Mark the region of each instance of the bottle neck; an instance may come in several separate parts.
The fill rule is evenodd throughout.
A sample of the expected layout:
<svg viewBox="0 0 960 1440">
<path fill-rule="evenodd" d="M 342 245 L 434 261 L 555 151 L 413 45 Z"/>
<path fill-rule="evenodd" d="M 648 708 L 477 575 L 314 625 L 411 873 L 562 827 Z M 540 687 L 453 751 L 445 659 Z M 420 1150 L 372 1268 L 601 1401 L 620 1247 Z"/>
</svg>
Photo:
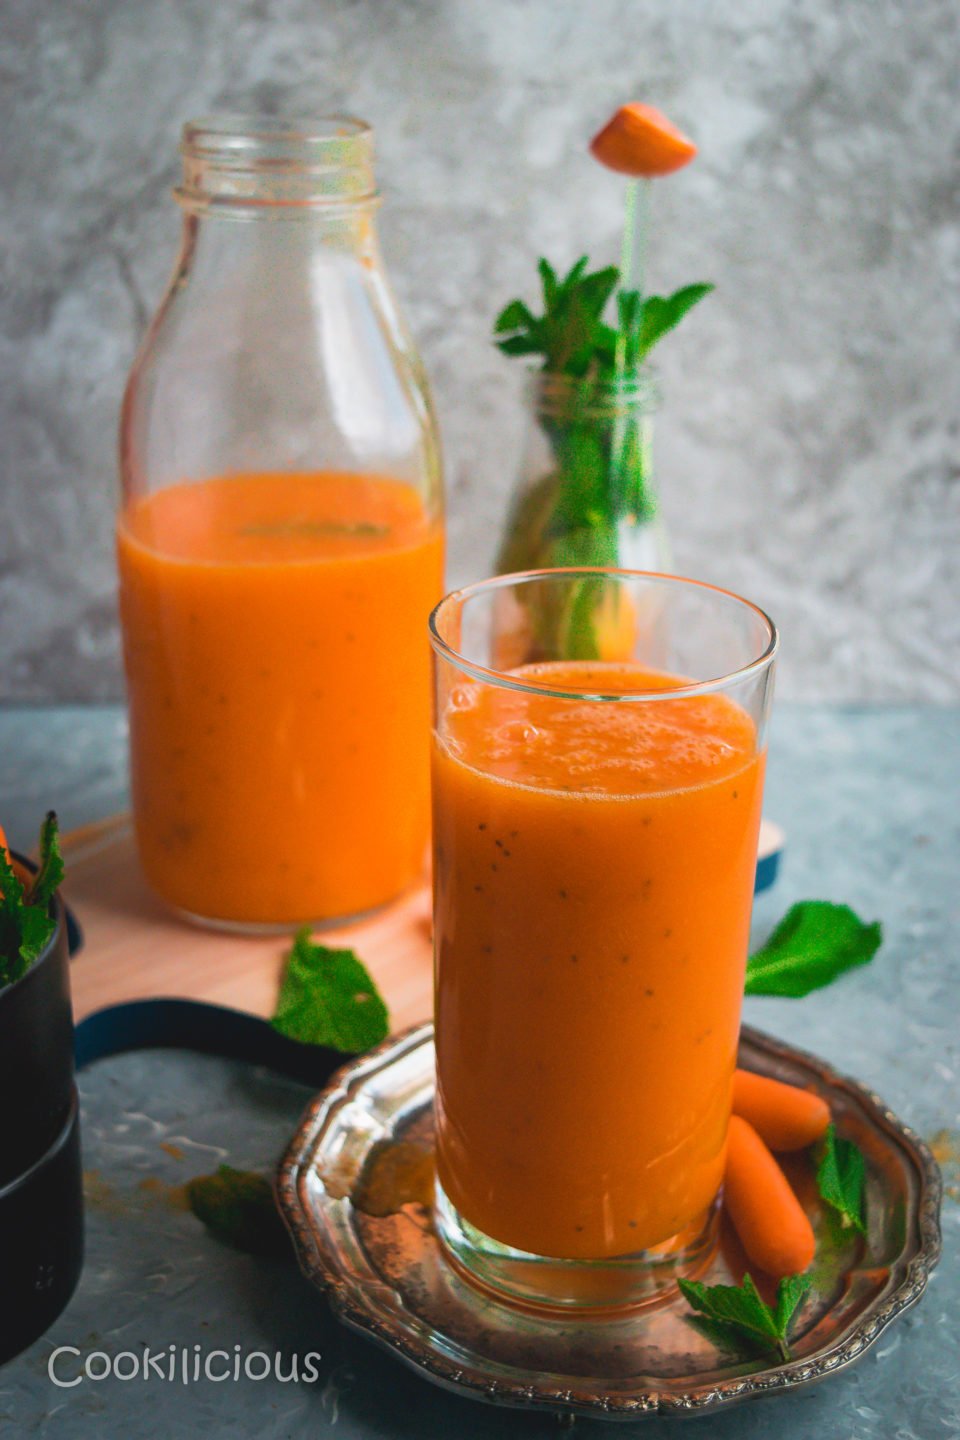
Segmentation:
<svg viewBox="0 0 960 1440">
<path fill-rule="evenodd" d="M 175 194 L 184 214 L 184 228 L 175 285 L 183 285 L 189 277 L 194 292 L 208 284 L 219 290 L 226 280 L 302 295 L 317 285 L 316 261 L 358 263 L 374 275 L 380 272 L 380 261 L 374 222 L 379 201 L 374 178 L 372 131 L 364 122 L 338 116 L 301 122 L 226 116 L 187 122 L 182 137 L 183 179 Z"/>
<path fill-rule="evenodd" d="M 530 378 L 530 396 L 533 409 L 539 420 L 563 424 L 592 425 L 597 427 L 622 425 L 628 421 L 635 422 L 652 414 L 657 405 L 658 393 L 654 373 L 648 369 L 642 368 L 625 375 L 605 377 L 591 376 L 577 377 L 562 373 L 536 371 Z"/>
</svg>

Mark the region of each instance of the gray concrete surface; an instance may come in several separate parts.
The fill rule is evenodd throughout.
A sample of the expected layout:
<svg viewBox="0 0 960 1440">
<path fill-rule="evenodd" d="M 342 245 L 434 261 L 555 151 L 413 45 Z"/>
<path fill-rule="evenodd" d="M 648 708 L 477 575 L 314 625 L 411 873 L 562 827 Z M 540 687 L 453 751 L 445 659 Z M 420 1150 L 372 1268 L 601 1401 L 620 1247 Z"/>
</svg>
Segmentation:
<svg viewBox="0 0 960 1440">
<path fill-rule="evenodd" d="M 956 84 L 960 11 L 953 0 L 745 0 L 734 6 L 660 0 L 352 0 L 0 0 L 0 437 L 0 696 L 7 699 L 112 698 L 121 694 L 111 544 L 117 408 L 127 367 L 172 265 L 179 217 L 169 196 L 180 121 L 213 108 L 358 112 L 377 125 L 384 198 L 382 229 L 389 263 L 435 384 L 449 470 L 452 579 L 475 578 L 488 567 L 516 466 L 521 427 L 520 372 L 490 347 L 489 322 L 506 298 L 529 289 L 539 251 L 565 263 L 584 250 L 603 262 L 616 256 L 621 187 L 586 156 L 584 141 L 620 100 L 642 96 L 662 106 L 700 140 L 701 159 L 657 189 L 651 275 L 658 289 L 709 277 L 719 290 L 663 347 L 658 469 L 679 570 L 741 589 L 770 609 L 785 631 L 780 694 L 802 698 L 955 698 L 960 697 L 960 227 L 956 157 L 960 131 Z"/>
<path fill-rule="evenodd" d="M 46 1337 L 0 1371 L 0 1434 L 56 1440 L 149 1440 L 177 1435 L 281 1440 L 310 1435 L 357 1440 L 547 1440 L 561 1433 L 555 1418 L 500 1411 L 440 1391 L 341 1327 L 290 1264 L 238 1255 L 218 1244 L 171 1202 L 183 1180 L 227 1163 L 268 1171 L 288 1141 L 308 1092 L 250 1067 L 181 1052 L 131 1055 L 99 1062 L 81 1076 L 84 1161 L 88 1176 L 88 1259 L 77 1295 Z M 800 1001 L 755 998 L 745 1003 L 749 1022 L 823 1055 L 876 1090 L 926 1138 L 952 1136 L 954 1163 L 946 1174 L 943 1260 L 920 1304 L 897 1322 L 856 1366 L 801 1394 L 762 1400 L 683 1428 L 665 1420 L 615 1426 L 578 1420 L 573 1433 L 585 1440 L 770 1440 L 950 1440 L 960 1434 L 960 1206 L 956 936 L 960 918 L 956 881 L 960 841 L 955 798 L 960 780 L 960 713 L 956 708 L 780 706 L 772 727 L 767 809 L 789 832 L 781 880 L 756 903 L 754 939 L 759 942 L 794 899 L 818 896 L 847 902 L 885 925 L 885 943 L 870 967 Z M 54 802 L 71 825 L 112 813 L 125 802 L 124 730 L 119 709 L 0 712 L 0 810 L 16 843 L 29 844 L 41 806 Z M 110 1378 L 60 1390 L 48 1378 L 47 1363 L 55 1346 L 74 1346 L 80 1352 L 163 1351 L 170 1346 L 280 1353 L 285 1374 L 292 1354 L 321 1353 L 317 1382 L 177 1383 Z M 75 1376 L 78 1359 L 65 1355 L 60 1375 Z"/>
</svg>

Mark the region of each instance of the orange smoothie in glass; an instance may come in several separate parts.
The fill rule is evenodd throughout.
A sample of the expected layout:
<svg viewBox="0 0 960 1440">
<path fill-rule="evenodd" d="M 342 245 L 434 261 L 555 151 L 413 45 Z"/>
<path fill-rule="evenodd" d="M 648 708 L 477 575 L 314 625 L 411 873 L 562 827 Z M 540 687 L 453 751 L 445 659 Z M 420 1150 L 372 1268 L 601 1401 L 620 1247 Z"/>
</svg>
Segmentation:
<svg viewBox="0 0 960 1440">
<path fill-rule="evenodd" d="M 525 693 L 464 678 L 451 692 L 438 722 L 434 751 L 438 1176 L 444 1192 L 461 1216 L 493 1240 L 536 1255 L 571 1259 L 625 1256 L 699 1233 L 720 1187 L 736 1057 L 760 816 L 764 760 L 753 719 L 729 697 L 714 693 L 668 699 L 681 680 L 631 664 L 560 661 L 520 667 L 516 679 L 606 696 L 640 690 L 664 692 L 664 700 L 620 703 Z"/>
<path fill-rule="evenodd" d="M 147 880 L 166 901 L 193 915 L 243 924 L 284 924 L 360 913 L 393 897 L 417 879 L 429 834 L 429 652 L 423 625 L 442 588 L 443 534 L 412 486 L 383 477 L 343 473 L 233 474 L 171 486 L 125 509 L 118 528 L 121 615 L 129 699 L 133 798 L 138 844 Z"/>
</svg>

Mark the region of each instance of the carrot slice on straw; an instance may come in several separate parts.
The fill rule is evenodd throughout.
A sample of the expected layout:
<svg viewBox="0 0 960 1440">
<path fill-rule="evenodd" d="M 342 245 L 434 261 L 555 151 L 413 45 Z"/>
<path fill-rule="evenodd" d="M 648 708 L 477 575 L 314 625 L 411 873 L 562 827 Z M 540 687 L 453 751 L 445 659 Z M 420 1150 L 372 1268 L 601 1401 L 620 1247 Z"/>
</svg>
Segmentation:
<svg viewBox="0 0 960 1440">
<path fill-rule="evenodd" d="M 735 1073 L 733 1091 L 733 1112 L 750 1123 L 771 1150 L 788 1151 L 804 1148 L 823 1136 L 830 1121 L 830 1111 L 825 1101 L 819 1096 L 807 1090 L 780 1082 L 739 1068 Z"/>
<path fill-rule="evenodd" d="M 750 1261 L 776 1279 L 805 1271 L 815 1256 L 815 1239 L 810 1222 L 774 1157 L 752 1126 L 738 1115 L 733 1115 L 730 1122 L 724 1186 L 724 1205 Z"/>
<path fill-rule="evenodd" d="M 611 170 L 636 178 L 650 178 L 671 174 L 691 161 L 697 154 L 697 146 L 665 116 L 653 106 L 632 102 L 622 106 L 591 141 L 590 148 L 594 157 Z"/>
</svg>

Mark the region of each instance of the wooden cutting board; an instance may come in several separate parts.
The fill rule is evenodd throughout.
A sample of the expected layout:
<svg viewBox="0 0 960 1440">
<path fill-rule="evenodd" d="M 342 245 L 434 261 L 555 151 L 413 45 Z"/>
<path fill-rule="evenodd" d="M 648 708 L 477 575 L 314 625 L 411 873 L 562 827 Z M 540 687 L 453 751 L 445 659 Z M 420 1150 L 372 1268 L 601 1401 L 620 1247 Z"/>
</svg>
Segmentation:
<svg viewBox="0 0 960 1440">
<path fill-rule="evenodd" d="M 67 833 L 61 840 L 67 875 L 63 891 L 80 924 L 85 939 L 70 968 L 74 1011 L 77 1022 L 107 1007 L 131 1001 L 162 997 L 203 1001 L 266 1017 L 273 1013 L 281 970 L 291 939 L 283 934 L 251 937 L 203 929 L 180 919 L 152 895 L 141 875 L 129 816 L 121 816 Z M 400 1030 L 429 1018 L 432 1012 L 432 956 L 429 889 L 426 879 L 422 886 L 365 921 L 321 932 L 324 945 L 354 948 L 373 975 L 389 1007 L 393 1030 Z"/>
<path fill-rule="evenodd" d="M 123 815 L 67 833 L 62 839 L 67 876 L 63 891 L 83 930 L 84 942 L 71 967 L 74 1013 L 78 1022 L 108 1007 L 145 999 L 188 999 L 223 1006 L 265 1018 L 272 1015 L 289 938 L 283 934 L 251 937 L 205 929 L 181 920 L 154 897 L 142 879 L 129 815 Z M 395 1032 L 432 1016 L 432 956 L 429 885 L 425 877 L 423 885 L 365 921 L 323 931 L 320 937 L 325 945 L 354 948 L 373 975 L 387 1003 Z M 783 842 L 782 832 L 765 820 L 760 839 L 758 890 L 772 883 Z"/>
</svg>

